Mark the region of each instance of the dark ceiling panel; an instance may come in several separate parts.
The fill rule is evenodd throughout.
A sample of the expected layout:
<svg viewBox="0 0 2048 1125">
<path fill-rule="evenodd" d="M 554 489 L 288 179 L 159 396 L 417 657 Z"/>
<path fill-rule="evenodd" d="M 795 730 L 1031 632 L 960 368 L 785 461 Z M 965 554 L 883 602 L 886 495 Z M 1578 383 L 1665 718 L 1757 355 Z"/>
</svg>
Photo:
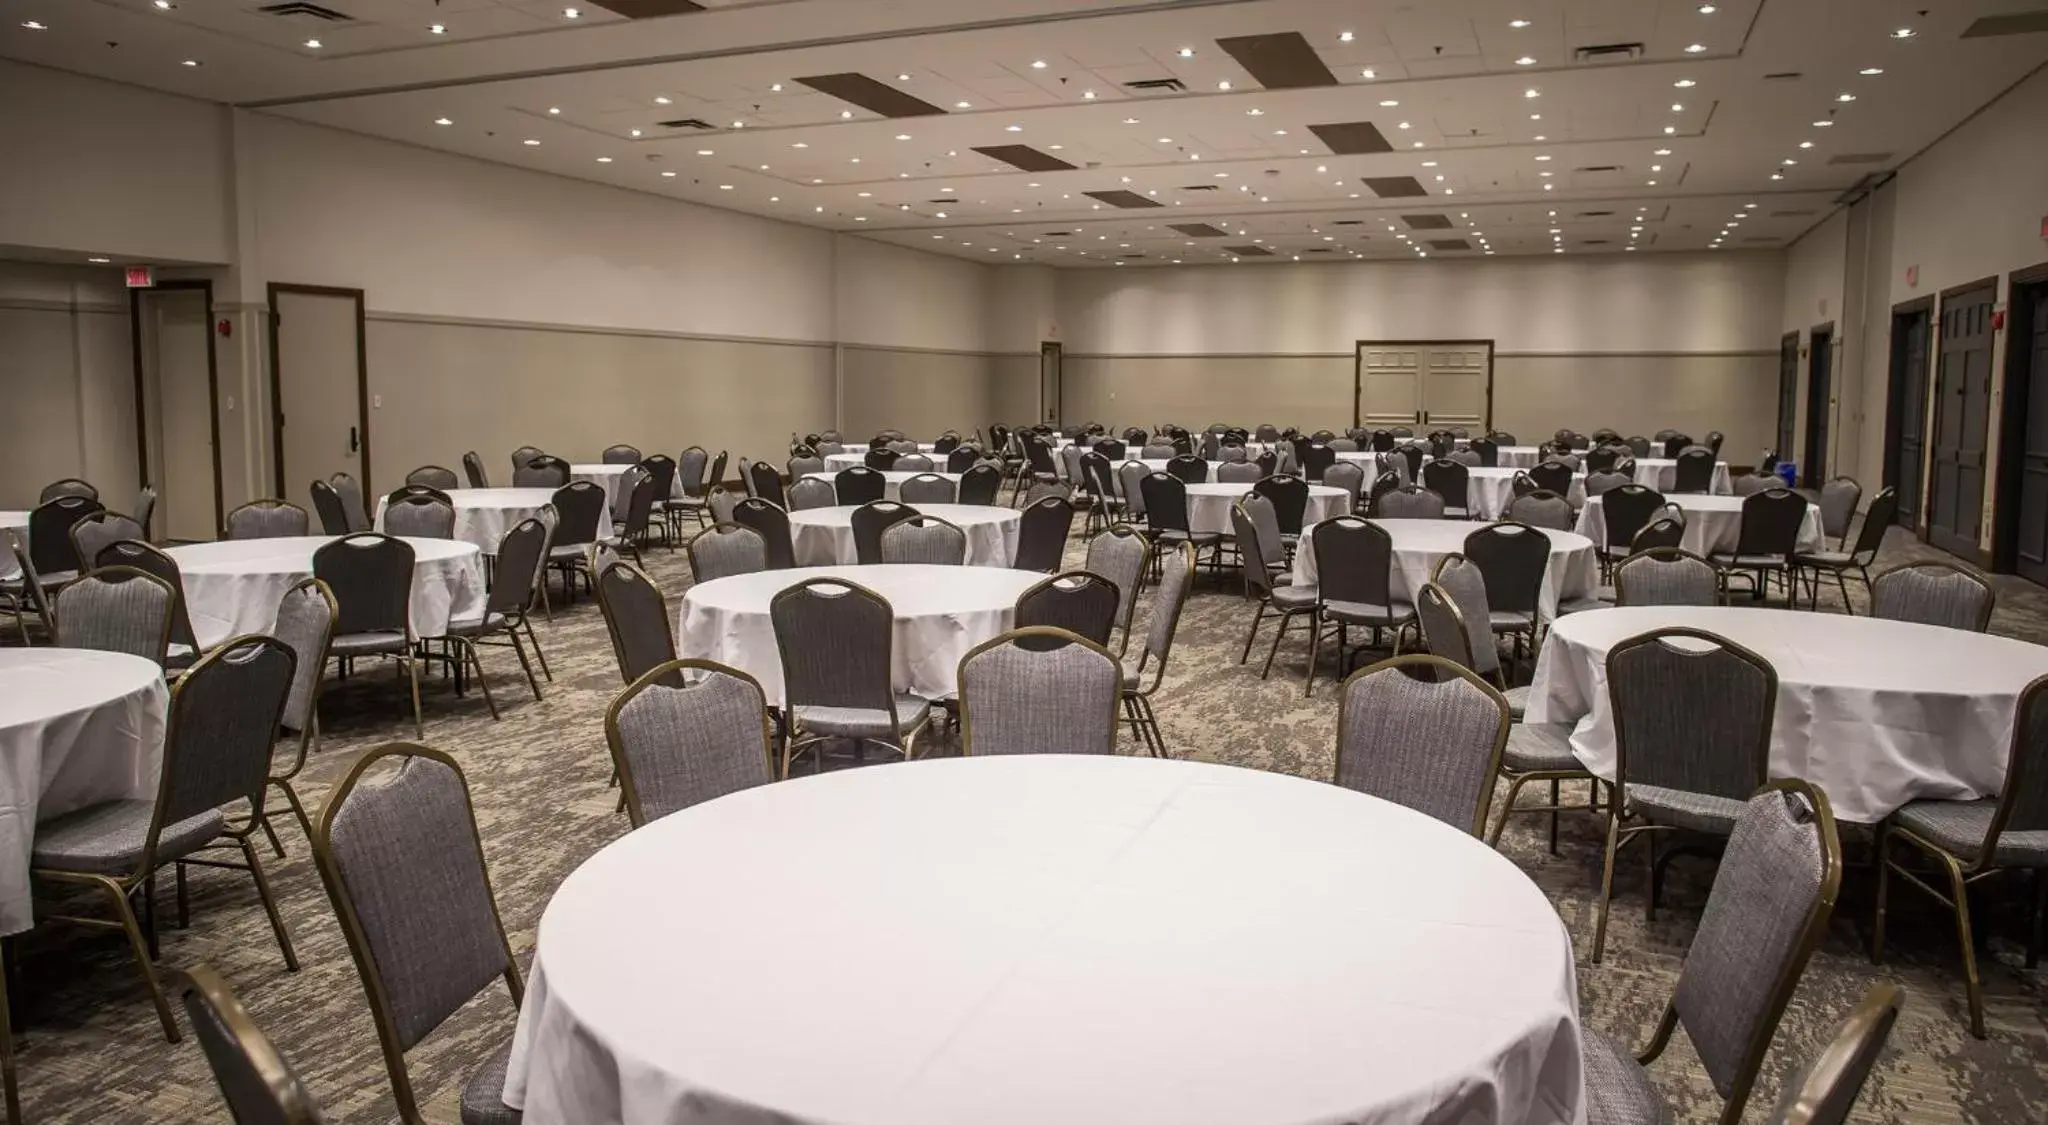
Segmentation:
<svg viewBox="0 0 2048 1125">
<path fill-rule="evenodd" d="M 704 5 L 693 0 L 592 0 L 596 5 L 631 19 L 647 19 L 703 11 Z"/>
<path fill-rule="evenodd" d="M 1230 55 L 1267 89 L 1312 88 L 1338 85 L 1338 79 L 1322 61 L 1308 41 L 1298 32 L 1277 33 L 1217 39 L 1217 45 Z"/>
<path fill-rule="evenodd" d="M 1077 166 L 1027 145 L 1002 145 L 998 146 L 976 147 L 973 151 L 1028 172 L 1039 172 L 1071 170 Z"/>
<path fill-rule="evenodd" d="M 1258 245 L 1241 245 L 1239 246 L 1226 246 L 1222 249 L 1241 257 L 1251 257 L 1272 256 L 1272 251 Z"/>
<path fill-rule="evenodd" d="M 821 76 L 797 77 L 796 81 L 813 89 L 886 117 L 900 118 L 945 114 L 945 110 L 901 91 L 884 83 L 859 73 L 842 73 Z"/>
<path fill-rule="evenodd" d="M 2048 9 L 2003 15 L 1980 17 L 1961 33 L 1960 38 L 1980 38 L 2048 32 Z"/>
<path fill-rule="evenodd" d="M 1130 209 L 1155 208 L 1162 206 L 1158 201 L 1128 190 L 1084 192 L 1090 197 L 1098 201 L 1115 207 Z"/>
<path fill-rule="evenodd" d="M 1212 225 L 1200 223 L 1171 224 L 1169 228 L 1191 237 L 1210 238 L 1227 237 L 1227 232 Z"/>
<path fill-rule="evenodd" d="M 1398 176 L 1396 177 L 1366 177 L 1361 180 L 1380 198 L 1397 198 L 1427 196 L 1427 192 L 1416 178 L 1411 176 Z"/>
<path fill-rule="evenodd" d="M 1411 230 L 1439 230 L 1452 229 L 1453 223 L 1445 214 L 1416 214 L 1401 216 Z"/>
<path fill-rule="evenodd" d="M 1463 239 L 1433 239 L 1428 241 L 1428 245 L 1433 249 L 1443 251 L 1455 251 L 1472 249 L 1471 243 Z"/>
<path fill-rule="evenodd" d="M 1335 154 L 1370 154 L 1392 152 L 1394 147 L 1370 121 L 1313 125 L 1308 127 Z"/>
</svg>

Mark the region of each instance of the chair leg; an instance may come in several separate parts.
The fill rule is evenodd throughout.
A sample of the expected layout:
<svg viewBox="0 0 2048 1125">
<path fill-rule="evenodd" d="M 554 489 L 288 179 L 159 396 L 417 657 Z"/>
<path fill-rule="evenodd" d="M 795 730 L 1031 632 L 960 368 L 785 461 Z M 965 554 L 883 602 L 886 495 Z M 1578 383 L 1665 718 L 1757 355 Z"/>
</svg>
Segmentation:
<svg viewBox="0 0 2048 1125">
<path fill-rule="evenodd" d="M 493 699 L 484 670 L 481 664 L 479 653 L 473 639 L 465 637 L 457 640 L 467 658 L 470 665 L 474 668 L 476 682 L 485 698 L 494 721 L 498 721 L 501 717 Z"/>
<path fill-rule="evenodd" d="M 279 837 L 266 814 L 259 819 L 259 824 L 266 836 L 276 857 L 282 859 L 286 854 Z"/>
<path fill-rule="evenodd" d="M 295 788 L 289 779 L 280 779 L 273 782 L 280 789 L 299 824 L 305 837 L 310 841 L 311 831 L 310 818 Z"/>
<path fill-rule="evenodd" d="M 1256 608 L 1254 619 L 1248 632 L 1239 663 L 1242 665 L 1248 662 L 1249 655 L 1259 627 L 1262 622 L 1266 607 L 1266 602 L 1262 598 Z"/>
<path fill-rule="evenodd" d="M 401 656 L 400 660 L 408 677 L 410 689 L 412 707 L 415 723 L 416 737 L 424 742 L 423 722 L 420 701 L 417 663 L 407 656 Z"/>
<path fill-rule="evenodd" d="M 1262 669 L 1261 680 L 1269 678 L 1271 665 L 1277 653 L 1277 649 L 1295 615 L 1291 614 L 1282 614 L 1276 624 L 1276 631 L 1266 660 Z"/>
<path fill-rule="evenodd" d="M 1513 815 L 1515 802 L 1521 788 L 1527 783 L 1528 778 L 1519 776 L 1512 779 L 1503 806 L 1502 812 L 1487 840 L 1487 846 L 1497 848 L 1509 816 Z"/>
<path fill-rule="evenodd" d="M 17 1072 L 13 1046 L 11 1020 L 5 972 L 0 972 L 0 1088 L 4 1088 L 5 1121 L 10 1125 L 18 1125 L 21 1121 Z"/>
<path fill-rule="evenodd" d="M 298 972 L 299 965 L 285 924 L 278 910 L 268 879 L 255 849 L 245 834 L 239 842 L 263 906 L 268 917 L 288 971 Z"/>
<path fill-rule="evenodd" d="M 1560 782 L 1554 778 L 1549 781 L 1550 802 L 1548 851 L 1553 856 L 1558 856 L 1559 828 Z"/>
<path fill-rule="evenodd" d="M 1611 902 L 1613 876 L 1620 831 L 1619 809 L 1610 808 L 1608 831 L 1605 846 L 1600 898 L 1591 960 L 1595 964 L 1601 963 L 1604 950 L 1604 939 Z"/>
<path fill-rule="evenodd" d="M 1312 614 L 1309 620 L 1311 635 L 1311 644 L 1304 690 L 1304 698 L 1312 697 L 1313 685 L 1316 673 L 1322 625 L 1319 614 Z M 1341 658 L 1341 641 L 1340 643 L 1340 660 Z"/>
<path fill-rule="evenodd" d="M 530 620 L 522 615 L 521 622 L 525 629 L 528 642 L 532 646 L 534 658 L 539 662 L 543 676 L 552 684 L 553 678 L 542 648 L 532 628 Z"/>
<path fill-rule="evenodd" d="M 108 897 L 119 922 L 129 941 L 131 952 L 156 1009 L 168 1042 L 176 1044 L 181 1041 L 181 1033 L 156 976 L 148 944 L 126 894 L 115 881 L 101 878 L 94 881 Z"/>
<path fill-rule="evenodd" d="M 1870 958 L 1873 965 L 1883 964 L 1890 870 L 1891 866 L 1887 852 L 1889 830 L 1886 822 L 1880 822 L 1876 831 L 1873 852 L 1877 862 L 1877 880 L 1872 928 L 1872 939 Z"/>
<path fill-rule="evenodd" d="M 536 701 L 540 701 L 543 697 L 531 663 L 525 651 L 524 644 L 517 630 L 517 625 L 507 627 L 506 632 Z"/>
<path fill-rule="evenodd" d="M 1971 1035 L 1980 1040 L 1987 1038 L 1984 1026 L 1981 987 L 1969 907 L 1968 886 L 1956 861 L 1947 855 L 1942 855 L 1940 859 L 1949 877 L 1957 933 L 1964 963 L 1966 991 Z"/>
</svg>

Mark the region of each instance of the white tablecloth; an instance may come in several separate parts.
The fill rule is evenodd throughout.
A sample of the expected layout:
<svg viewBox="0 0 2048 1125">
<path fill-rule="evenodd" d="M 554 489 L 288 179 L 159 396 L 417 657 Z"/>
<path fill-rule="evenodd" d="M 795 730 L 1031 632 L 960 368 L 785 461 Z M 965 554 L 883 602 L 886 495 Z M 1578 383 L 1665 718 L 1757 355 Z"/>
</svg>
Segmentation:
<svg viewBox="0 0 2048 1125">
<path fill-rule="evenodd" d="M 1394 558 L 1391 591 L 1395 599 L 1413 604 L 1416 592 L 1432 578 L 1437 563 L 1446 554 L 1463 552 L 1465 538 L 1485 525 L 1469 520 L 1378 519 L 1371 521 L 1387 529 L 1392 540 Z M 1536 528 L 1550 540 L 1551 552 L 1539 605 L 1539 616 L 1546 621 L 1556 617 L 1557 607 L 1562 600 L 1590 596 L 1597 576 L 1597 561 L 1592 541 L 1579 534 Z M 1299 586 L 1314 586 L 1319 579 L 1312 543 L 1313 525 L 1305 525 L 1300 546 L 1294 555 L 1293 582 Z"/>
<path fill-rule="evenodd" d="M 4 510 L 0 512 L 0 578 L 10 578 L 16 576 L 20 569 L 14 558 L 12 550 L 8 548 L 8 532 L 26 549 L 28 545 L 28 527 L 29 511 Z"/>
<path fill-rule="evenodd" d="M 1253 485 L 1246 483 L 1218 483 L 1213 482 L 1187 485 L 1189 525 L 1192 533 L 1230 535 L 1234 533 L 1230 510 L 1237 501 L 1252 491 Z M 1304 514 L 1303 524 L 1334 518 L 1347 512 L 1350 504 L 1350 494 L 1342 488 L 1311 484 Z"/>
<path fill-rule="evenodd" d="M 967 566 L 1010 567 L 1014 559 L 1021 520 L 1020 510 L 990 505 L 922 504 L 913 506 L 922 514 L 955 524 L 965 533 L 967 544 Z M 798 566 L 854 565 L 858 557 L 850 521 L 856 507 L 838 506 L 795 511 L 789 514 L 795 561 Z"/>
<path fill-rule="evenodd" d="M 570 481 L 589 481 L 606 489 L 608 507 L 616 506 L 621 478 L 627 470 L 633 468 L 632 464 L 578 463 L 570 466 Z"/>
<path fill-rule="evenodd" d="M 495 556 L 505 534 L 527 518 L 538 516 L 540 509 L 552 501 L 554 490 L 545 488 L 485 488 L 445 490 L 455 509 L 455 539 L 475 545 L 485 555 Z M 600 540 L 613 535 L 610 511 L 608 507 L 599 514 L 597 535 Z M 383 531 L 388 498 L 379 498 L 374 523 L 376 530 Z"/>
<path fill-rule="evenodd" d="M 1684 549 L 1704 557 L 1715 552 L 1733 552 L 1738 544 L 1743 498 L 1730 495 L 1666 494 L 1666 501 L 1677 505 L 1685 512 L 1686 523 L 1681 542 Z M 1591 499 L 1580 512 L 1575 529 L 1596 544 L 1605 543 L 1606 527 L 1602 498 Z M 1809 503 L 1797 540 L 1797 550 L 1816 551 L 1823 543 L 1818 507 Z"/>
<path fill-rule="evenodd" d="M 1185 761 L 1048 755 L 936 760 L 842 771 L 744 791 L 668 816 L 609 845 L 565 880 L 542 917 L 504 1094 L 530 1125 L 1106 1125 L 1141 1122 L 1205 1125 L 1570 1122 L 1583 1113 L 1581 1040 L 1570 938 L 1548 900 L 1511 862 L 1455 829 L 1410 810 L 1331 785 L 1267 772 Z"/>
<path fill-rule="evenodd" d="M 1675 484 L 1676 461 L 1671 459 L 1653 458 L 1635 458 L 1634 481 L 1638 484 L 1669 494 Z M 1718 495 L 1728 495 L 1732 493 L 1732 485 L 1727 462 L 1716 462 L 1710 485 L 1711 493 Z"/>
<path fill-rule="evenodd" d="M 1513 500 L 1512 480 L 1525 469 L 1470 467 L 1468 471 L 1467 502 L 1480 518 L 1487 520 L 1499 519 Z M 1573 479 L 1567 498 L 1576 509 L 1586 503 L 1584 474 Z"/>
<path fill-rule="evenodd" d="M 120 799 L 155 799 L 166 724 L 168 695 L 160 668 L 151 660 L 124 654 L 57 648 L 0 648 L 0 936 L 21 933 L 34 925 L 28 872 L 35 824 L 99 802 Z"/>
<path fill-rule="evenodd" d="M 295 537 L 196 543 L 167 549 L 180 566 L 184 594 L 196 637 L 202 647 L 209 647 L 239 634 L 271 632 L 282 596 L 294 583 L 312 574 L 313 552 L 336 537 Z M 455 540 L 405 538 L 416 554 L 410 594 L 410 618 L 417 637 L 444 636 L 451 621 L 474 621 L 482 618 L 486 595 L 479 550 L 472 544 Z"/>
<path fill-rule="evenodd" d="M 1605 662 L 1608 650 L 1626 638 L 1663 627 L 1686 626 L 1714 632 L 1757 653 L 1773 665 L 1780 681 L 1770 751 L 1770 776 L 1805 778 L 1826 790 L 1838 819 L 1874 823 L 1913 799 L 1968 800 L 1996 795 L 2002 787 L 2018 696 L 2029 681 L 2048 672 L 2048 648 L 2000 636 L 1858 616 L 1748 607 L 1630 607 L 1575 614 L 1554 623 L 1542 650 L 1526 708 L 1529 723 L 1575 723 L 1573 749 L 1591 771 L 1612 780 L 1615 748 Z"/>
<path fill-rule="evenodd" d="M 783 697 L 782 669 L 768 605 L 782 589 L 812 578 L 833 577 L 861 585 L 890 601 L 895 614 L 892 679 L 897 690 L 934 700 L 954 694 L 958 661 L 974 646 L 1012 627 L 1015 599 L 1047 575 L 996 567 L 885 564 L 862 566 L 805 567 L 726 577 L 693 586 L 684 594 L 680 615 L 680 655 L 714 660 L 740 668 L 757 678 L 770 702 L 779 705 Z"/>
<path fill-rule="evenodd" d="M 884 498 L 890 500 L 899 500 L 900 485 L 913 477 L 928 474 L 908 471 L 883 471 L 885 481 Z M 819 479 L 836 486 L 836 472 L 806 473 L 807 479 Z M 954 483 L 956 494 L 963 475 L 937 471 L 930 474 L 944 478 Z"/>
</svg>

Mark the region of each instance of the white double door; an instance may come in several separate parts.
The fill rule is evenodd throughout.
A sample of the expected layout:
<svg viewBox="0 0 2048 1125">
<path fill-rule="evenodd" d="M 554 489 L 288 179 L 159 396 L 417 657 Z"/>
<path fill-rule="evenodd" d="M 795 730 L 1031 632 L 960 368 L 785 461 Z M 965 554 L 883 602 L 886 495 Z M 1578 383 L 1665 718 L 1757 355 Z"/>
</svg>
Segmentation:
<svg viewBox="0 0 2048 1125">
<path fill-rule="evenodd" d="M 1381 343 L 1362 341 L 1357 346 L 1360 426 L 1369 429 L 1407 426 L 1418 430 L 1462 427 L 1477 433 L 1489 427 L 1492 371 L 1492 344 L 1485 341 L 1403 342 Z"/>
</svg>

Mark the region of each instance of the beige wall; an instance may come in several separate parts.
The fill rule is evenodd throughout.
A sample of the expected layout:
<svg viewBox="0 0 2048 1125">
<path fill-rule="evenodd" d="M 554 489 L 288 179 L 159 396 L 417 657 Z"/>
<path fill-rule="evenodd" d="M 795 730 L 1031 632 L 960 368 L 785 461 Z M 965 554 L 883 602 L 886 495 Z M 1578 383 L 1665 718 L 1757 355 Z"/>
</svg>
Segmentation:
<svg viewBox="0 0 2048 1125">
<path fill-rule="evenodd" d="M 1040 401 L 1040 356 L 1035 348 L 1028 352 L 1000 353 L 991 357 L 988 421 L 1012 425 L 1037 420 Z"/>
<path fill-rule="evenodd" d="M 1548 435 L 1567 425 L 1583 432 L 1605 425 L 1626 434 L 1651 434 L 1667 426 L 1698 437 L 1717 429 L 1725 435 L 1724 458 L 1736 465 L 1756 464 L 1758 452 L 1768 444 L 1775 421 L 1777 361 L 1775 353 L 1616 355 L 1541 355 L 1501 353 L 1495 357 L 1495 419 L 1516 419 L 1516 426 L 1499 425 L 1525 439 Z"/>
<path fill-rule="evenodd" d="M 1111 356 L 1068 353 L 1063 366 L 1062 407 L 1067 422 L 1099 421 L 1119 429 L 1133 424 L 1149 430 L 1169 420 L 1197 428 L 1220 420 L 1251 425 L 1269 421 L 1315 427 L 1349 422 L 1352 409 L 1353 362 L 1349 355 L 1291 356 L 1263 355 L 1174 356 Z"/>
<path fill-rule="evenodd" d="M 840 428 L 849 439 L 861 440 L 883 429 L 897 428 L 927 441 L 949 428 L 966 435 L 988 424 L 992 358 L 984 354 L 877 348 L 846 345 L 840 349 Z M 818 429 L 815 424 L 798 429 Z"/>
<path fill-rule="evenodd" d="M 102 486 L 109 507 L 131 509 L 139 482 L 128 305 L 119 276 L 112 271 L 0 262 L 0 403 L 0 508 L 33 507 L 44 483 L 75 475 Z"/>
</svg>

